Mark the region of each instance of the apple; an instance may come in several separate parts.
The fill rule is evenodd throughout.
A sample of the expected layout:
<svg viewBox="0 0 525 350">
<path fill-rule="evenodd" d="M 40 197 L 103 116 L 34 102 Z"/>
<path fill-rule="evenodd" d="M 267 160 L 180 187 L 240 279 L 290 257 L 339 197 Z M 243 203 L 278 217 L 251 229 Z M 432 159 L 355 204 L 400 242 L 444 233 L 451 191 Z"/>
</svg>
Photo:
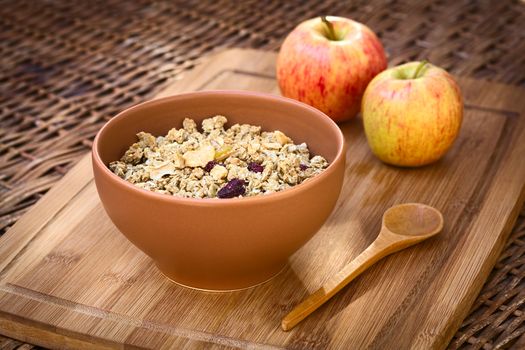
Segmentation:
<svg viewBox="0 0 525 350">
<path fill-rule="evenodd" d="M 388 69 L 376 76 L 367 87 L 363 97 L 361 110 L 365 133 L 369 145 L 373 153 L 384 162 L 390 164 L 398 166 L 415 167 L 429 164 L 438 160 L 449 150 L 459 133 L 463 117 L 463 101 L 460 89 L 451 75 L 442 69 L 424 61 L 408 63 Z"/>
<path fill-rule="evenodd" d="M 322 111 L 337 122 L 345 121 L 353 117 L 359 112 L 362 96 L 367 85 L 373 77 L 386 68 L 387 61 L 383 47 L 379 39 L 369 28 L 362 24 L 349 19 L 340 17 L 329 16 L 315 18 L 302 22 L 287 36 L 282 45 L 277 60 L 277 79 L 282 95 L 304 102 Z"/>
</svg>

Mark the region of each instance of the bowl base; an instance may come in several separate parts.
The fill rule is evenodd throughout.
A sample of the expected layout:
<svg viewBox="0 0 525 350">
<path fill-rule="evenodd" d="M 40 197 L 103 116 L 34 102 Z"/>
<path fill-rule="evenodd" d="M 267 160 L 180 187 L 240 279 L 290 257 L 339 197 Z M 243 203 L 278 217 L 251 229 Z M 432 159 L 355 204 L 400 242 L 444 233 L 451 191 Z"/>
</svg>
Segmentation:
<svg viewBox="0 0 525 350">
<path fill-rule="evenodd" d="M 287 263 L 278 265 L 278 268 L 270 270 L 260 278 L 247 283 L 243 280 L 242 282 L 233 282 L 225 284 L 221 283 L 220 286 L 215 287 L 210 284 L 199 283 L 195 284 L 190 282 L 186 279 L 168 272 L 157 264 L 156 265 L 161 274 L 173 283 L 186 288 L 199 291 L 206 292 L 221 293 L 239 291 L 253 288 L 268 282 L 280 274 L 285 270 Z"/>
</svg>

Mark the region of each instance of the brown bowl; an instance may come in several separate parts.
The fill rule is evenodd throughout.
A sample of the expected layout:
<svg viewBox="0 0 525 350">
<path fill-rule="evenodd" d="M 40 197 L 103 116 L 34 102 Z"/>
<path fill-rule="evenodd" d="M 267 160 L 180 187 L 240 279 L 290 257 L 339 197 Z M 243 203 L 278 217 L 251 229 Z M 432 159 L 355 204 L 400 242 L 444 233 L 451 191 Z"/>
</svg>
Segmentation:
<svg viewBox="0 0 525 350">
<path fill-rule="evenodd" d="M 182 94 L 143 103 L 125 110 L 109 121 L 99 132 L 93 144 L 93 170 L 99 196 L 107 213 L 115 225 L 129 240 L 153 259 L 161 271 L 173 281 L 191 287 L 209 290 L 232 290 L 256 285 L 269 279 L 283 269 L 289 257 L 310 239 L 323 224 L 333 209 L 342 187 L 345 164 L 345 147 L 343 135 L 337 125 L 323 113 L 305 104 L 286 98 L 260 93 L 237 91 L 208 91 Z M 262 126 L 263 130 L 281 130 L 297 143 L 306 142 L 312 154 L 324 156 L 330 163 L 329 167 L 319 175 L 292 188 L 271 194 L 244 198 L 222 199 L 187 199 L 152 192 L 138 188 L 115 175 L 106 167 L 110 162 L 119 159 L 130 145 L 136 141 L 136 133 L 146 131 L 156 135 L 165 135 L 170 128 L 180 127 L 185 116 L 199 121 L 218 114 L 227 116 L 229 124 L 246 123 Z"/>
</svg>

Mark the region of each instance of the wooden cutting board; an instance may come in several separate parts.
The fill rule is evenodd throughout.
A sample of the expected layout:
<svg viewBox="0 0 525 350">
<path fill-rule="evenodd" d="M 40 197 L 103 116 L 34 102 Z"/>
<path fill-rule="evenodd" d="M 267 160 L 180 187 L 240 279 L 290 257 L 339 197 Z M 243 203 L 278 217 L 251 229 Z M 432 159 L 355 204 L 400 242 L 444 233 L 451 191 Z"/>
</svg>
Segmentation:
<svg viewBox="0 0 525 350">
<path fill-rule="evenodd" d="M 153 348 L 223 348 L 360 349 L 365 347 L 379 349 L 444 348 L 467 313 L 500 252 L 524 200 L 525 166 L 525 95 L 523 89 L 468 79 L 459 79 L 466 101 L 465 118 L 460 137 L 445 158 L 436 164 L 419 169 L 400 169 L 384 165 L 373 157 L 367 146 L 360 118 L 341 125 L 349 145 L 345 183 L 338 203 L 332 215 L 316 236 L 291 258 L 285 271 L 269 282 L 249 290 L 222 294 L 194 291 L 171 283 L 158 272 L 149 258 L 128 242 L 111 223 L 99 202 L 92 176 L 90 160 L 87 156 L 74 168 L 0 240 L 0 333 L 44 346 L 86 348 L 131 346 Z M 378 232 L 382 213 L 392 204 L 415 201 L 430 204 L 443 211 L 446 222 L 444 231 L 438 237 L 389 257 L 378 263 L 289 333 L 280 330 L 280 320 L 287 312 L 372 242 Z M 161 95 L 204 89 L 246 89 L 278 93 L 274 76 L 275 54 L 255 51 L 231 50 L 215 56 L 177 82 Z"/>
</svg>

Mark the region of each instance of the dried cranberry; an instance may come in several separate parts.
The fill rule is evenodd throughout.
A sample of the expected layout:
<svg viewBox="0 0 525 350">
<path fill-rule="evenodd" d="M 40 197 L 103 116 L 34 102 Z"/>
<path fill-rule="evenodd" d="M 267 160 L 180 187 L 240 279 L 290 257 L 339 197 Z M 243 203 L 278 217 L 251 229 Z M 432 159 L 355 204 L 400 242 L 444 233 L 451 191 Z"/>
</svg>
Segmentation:
<svg viewBox="0 0 525 350">
<path fill-rule="evenodd" d="M 204 169 L 206 172 L 210 172 L 214 167 L 214 166 L 218 164 L 219 163 L 213 160 L 211 161 L 210 161 L 205 165 Z"/>
<path fill-rule="evenodd" d="M 245 181 L 237 178 L 233 178 L 235 179 L 230 180 L 225 186 L 218 191 L 217 196 L 220 198 L 230 198 L 237 197 L 241 195 L 245 194 Z"/>
<path fill-rule="evenodd" d="M 255 162 L 250 162 L 248 165 L 248 170 L 249 170 L 256 173 L 262 173 L 264 170 L 264 166 Z"/>
<path fill-rule="evenodd" d="M 303 171 L 309 168 L 310 167 L 304 164 L 300 164 L 299 166 L 302 171 Z"/>
</svg>

